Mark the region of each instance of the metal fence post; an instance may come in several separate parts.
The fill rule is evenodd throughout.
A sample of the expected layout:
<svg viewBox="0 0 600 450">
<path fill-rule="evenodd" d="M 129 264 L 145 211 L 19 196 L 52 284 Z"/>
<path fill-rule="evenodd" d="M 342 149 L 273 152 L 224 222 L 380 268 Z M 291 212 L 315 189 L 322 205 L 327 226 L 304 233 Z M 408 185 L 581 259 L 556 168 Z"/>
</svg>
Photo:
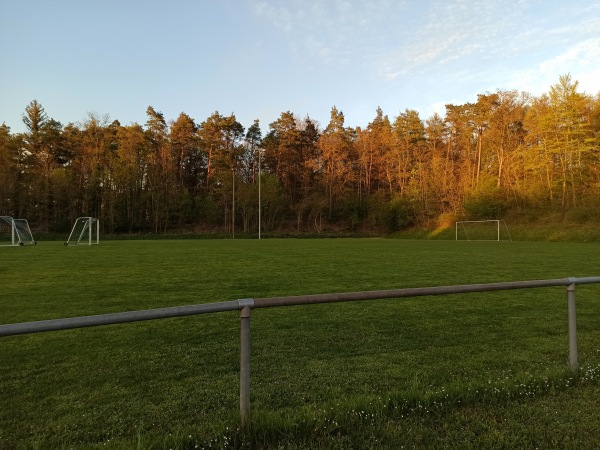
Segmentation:
<svg viewBox="0 0 600 450">
<path fill-rule="evenodd" d="M 238 301 L 241 309 L 240 314 L 240 403 L 240 416 L 242 428 L 248 424 L 250 413 L 250 322 L 251 308 L 254 304 L 253 299 L 244 299 Z"/>
<path fill-rule="evenodd" d="M 577 371 L 579 367 L 578 364 L 577 338 L 576 325 L 576 317 L 575 294 L 575 283 L 567 285 L 567 296 L 568 318 L 568 330 L 569 352 L 569 363 L 572 370 Z"/>
</svg>

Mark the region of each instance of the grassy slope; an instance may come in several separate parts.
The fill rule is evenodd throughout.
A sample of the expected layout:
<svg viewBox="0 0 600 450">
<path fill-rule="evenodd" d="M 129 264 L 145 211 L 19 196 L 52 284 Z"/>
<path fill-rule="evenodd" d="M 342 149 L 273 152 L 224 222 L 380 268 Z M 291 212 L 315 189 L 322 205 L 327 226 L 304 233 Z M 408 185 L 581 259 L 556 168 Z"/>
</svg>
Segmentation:
<svg viewBox="0 0 600 450">
<path fill-rule="evenodd" d="M 600 363 L 597 343 L 600 336 L 596 286 L 578 287 L 579 352 L 584 371 L 579 379 L 571 379 L 566 370 L 566 327 L 565 294 L 562 288 L 299 307 L 254 311 L 252 321 L 252 407 L 256 425 L 248 435 L 235 430 L 237 416 L 239 331 L 237 313 L 230 313 L 0 339 L 0 447 L 92 446 L 96 443 L 127 447 L 137 443 L 144 447 L 207 446 L 375 447 L 452 445 L 459 446 L 586 446 L 596 441 L 599 417 L 590 398 L 600 395 L 595 369 Z M 6 281 L 0 303 L 2 323 L 63 317 L 255 297 L 500 281 L 599 275 L 600 244 L 514 242 L 506 243 L 423 242 L 374 239 L 331 240 L 109 241 L 90 248 L 66 248 L 54 241 L 33 247 L 0 249 L 0 273 Z"/>
</svg>

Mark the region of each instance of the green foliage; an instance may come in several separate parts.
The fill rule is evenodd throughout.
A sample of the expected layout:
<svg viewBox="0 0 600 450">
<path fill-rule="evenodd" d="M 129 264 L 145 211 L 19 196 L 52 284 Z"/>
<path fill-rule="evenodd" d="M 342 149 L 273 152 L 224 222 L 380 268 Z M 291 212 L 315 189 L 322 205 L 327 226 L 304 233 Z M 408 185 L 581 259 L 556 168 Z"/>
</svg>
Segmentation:
<svg viewBox="0 0 600 450">
<path fill-rule="evenodd" d="M 465 212 L 468 218 L 472 220 L 495 220 L 503 217 L 508 208 L 508 204 L 497 195 L 489 194 L 479 194 L 481 195 L 471 197 L 465 200 L 464 207 Z"/>
<path fill-rule="evenodd" d="M 411 226 L 415 223 L 415 212 L 414 207 L 411 201 L 404 198 L 396 197 L 389 202 L 384 208 L 382 212 L 382 221 L 387 232 L 390 233 L 404 229 Z"/>
<path fill-rule="evenodd" d="M 600 200 L 594 196 L 585 199 L 581 202 L 569 212 L 567 218 L 579 224 L 592 223 L 598 223 L 600 220 Z"/>
<path fill-rule="evenodd" d="M 195 216 L 203 223 L 210 225 L 215 225 L 219 224 L 222 219 L 221 211 L 218 203 L 213 196 L 200 196 L 200 195 L 195 198 Z"/>
<path fill-rule="evenodd" d="M 362 226 L 366 213 L 366 208 L 362 205 L 357 202 L 349 202 L 345 204 L 342 207 L 344 218 L 345 216 L 347 228 L 353 231 L 359 230 Z"/>
</svg>

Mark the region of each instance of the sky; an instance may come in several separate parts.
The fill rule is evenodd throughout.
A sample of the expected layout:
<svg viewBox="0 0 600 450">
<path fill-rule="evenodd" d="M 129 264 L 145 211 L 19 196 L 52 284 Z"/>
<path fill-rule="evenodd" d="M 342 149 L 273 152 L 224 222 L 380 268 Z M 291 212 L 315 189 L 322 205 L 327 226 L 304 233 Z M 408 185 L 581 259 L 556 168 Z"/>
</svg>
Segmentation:
<svg viewBox="0 0 600 450">
<path fill-rule="evenodd" d="M 600 93 L 600 2 L 593 0 L 351 0 L 169 0 L 0 0 L 0 123 L 8 125 L 13 133 L 25 132 L 22 116 L 29 102 L 37 99 L 50 117 L 64 124 L 83 124 L 91 114 L 111 122 L 146 124 L 148 105 L 163 113 L 168 123 L 184 112 L 200 124 L 216 111 L 225 116 L 233 113 L 246 130 L 257 118 L 265 135 L 271 123 L 288 111 L 300 118 L 309 117 L 326 128 L 333 106 L 344 113 L 346 127 L 367 127 L 380 107 L 391 120 L 408 109 L 417 111 L 424 121 L 436 112 L 443 116 L 446 104 L 462 104 L 476 101 L 478 94 L 514 89 L 540 96 L 566 74 L 579 83 L 579 91 L 592 95 Z"/>
</svg>

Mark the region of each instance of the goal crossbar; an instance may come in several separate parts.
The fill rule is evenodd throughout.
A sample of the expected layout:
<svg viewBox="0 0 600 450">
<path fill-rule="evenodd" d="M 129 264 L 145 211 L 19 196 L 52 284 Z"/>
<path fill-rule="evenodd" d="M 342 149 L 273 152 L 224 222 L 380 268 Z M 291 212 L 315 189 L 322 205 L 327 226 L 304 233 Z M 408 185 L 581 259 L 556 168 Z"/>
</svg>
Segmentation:
<svg viewBox="0 0 600 450">
<path fill-rule="evenodd" d="M 506 231 L 507 240 L 512 241 L 508 228 L 504 220 L 472 220 L 470 221 L 457 221 L 455 225 L 455 239 L 459 241 L 459 230 L 461 230 L 465 237 L 464 241 L 465 240 L 485 240 L 500 241 L 501 239 L 502 230 Z M 488 238 L 484 239 L 471 239 L 465 225 L 469 225 L 471 224 L 481 224 L 490 226 L 494 229 L 494 233 L 492 236 L 491 231 Z"/>
</svg>

